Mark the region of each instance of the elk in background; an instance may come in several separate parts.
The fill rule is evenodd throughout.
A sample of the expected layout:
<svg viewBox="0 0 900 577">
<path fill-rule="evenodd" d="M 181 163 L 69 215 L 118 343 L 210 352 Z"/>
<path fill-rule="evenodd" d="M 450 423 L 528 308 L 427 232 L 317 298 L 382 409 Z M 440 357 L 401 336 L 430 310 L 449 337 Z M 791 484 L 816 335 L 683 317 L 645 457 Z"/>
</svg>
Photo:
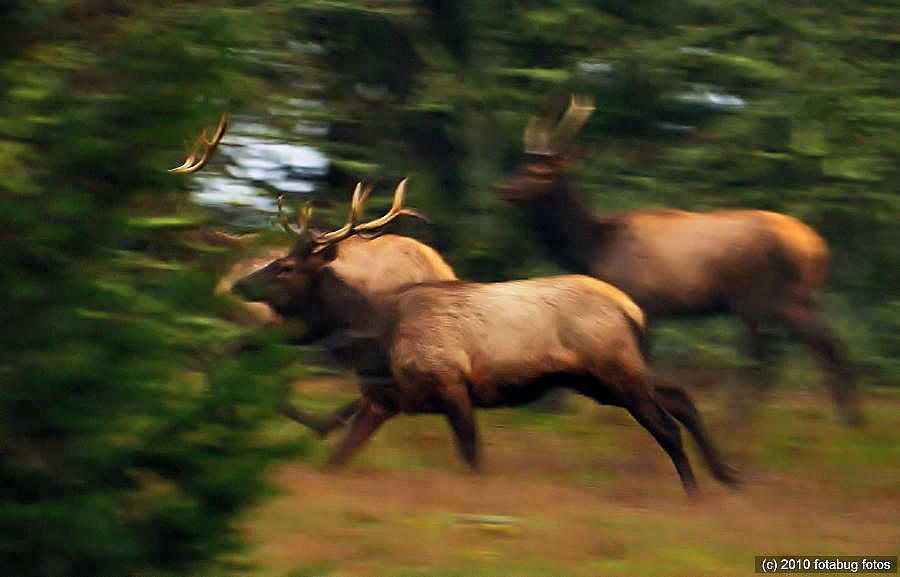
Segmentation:
<svg viewBox="0 0 900 577">
<path fill-rule="evenodd" d="M 281 324 L 283 318 L 298 318 L 304 322 L 306 330 L 299 343 L 319 343 L 344 363 L 353 366 L 370 380 L 390 377 L 386 358 L 378 349 L 371 336 L 372 329 L 367 323 L 372 315 L 362 314 L 371 304 L 371 295 L 411 283 L 457 279 L 452 269 L 432 248 L 409 237 L 389 234 L 366 238 L 356 235 L 377 233 L 400 214 L 422 217 L 418 212 L 402 207 L 406 181 L 396 188 L 392 209 L 383 217 L 365 224 L 355 224 L 371 189 L 358 186 L 353 196 L 348 224 L 333 232 L 321 233 L 308 228 L 311 209 L 308 204 L 300 214 L 300 231 L 294 230 L 288 222 L 279 199 L 279 223 L 296 237 L 293 247 L 269 249 L 263 254 L 237 262 L 215 288 L 216 295 L 236 300 L 239 309 L 256 322 L 264 324 Z M 308 414 L 285 402 L 281 408 L 283 413 L 323 436 L 346 423 L 356 410 L 359 401 L 352 401 L 327 417 Z M 192 173 L 206 165 L 224 136 L 227 126 L 227 116 L 223 115 L 213 137 L 207 140 L 206 128 L 202 131 L 184 163 L 171 172 Z M 206 230 L 205 234 L 212 243 L 243 244 L 256 235 L 233 235 L 216 230 Z M 234 292 L 251 294 L 254 298 L 250 301 L 234 298 Z M 351 223 L 355 225 L 354 234 L 349 234 Z"/>
<path fill-rule="evenodd" d="M 863 422 L 851 369 L 841 355 L 833 333 L 814 306 L 814 298 L 825 283 L 829 255 L 826 243 L 812 228 L 791 216 L 759 210 L 729 210 L 701 213 L 676 210 L 643 210 L 609 214 L 595 212 L 582 196 L 571 188 L 564 172 L 564 145 L 571 140 L 595 108 L 590 101 L 573 97 L 569 107 L 554 129 L 548 119 L 533 118 L 524 132 L 526 160 L 513 176 L 495 185 L 499 198 L 523 208 L 549 254 L 567 269 L 599 278 L 623 290 L 644 310 L 649 319 L 687 317 L 724 313 L 740 317 L 750 341 L 750 354 L 761 367 L 771 353 L 762 324 L 772 319 L 782 324 L 823 359 L 831 369 L 830 387 L 845 421 L 856 426 Z"/>
</svg>

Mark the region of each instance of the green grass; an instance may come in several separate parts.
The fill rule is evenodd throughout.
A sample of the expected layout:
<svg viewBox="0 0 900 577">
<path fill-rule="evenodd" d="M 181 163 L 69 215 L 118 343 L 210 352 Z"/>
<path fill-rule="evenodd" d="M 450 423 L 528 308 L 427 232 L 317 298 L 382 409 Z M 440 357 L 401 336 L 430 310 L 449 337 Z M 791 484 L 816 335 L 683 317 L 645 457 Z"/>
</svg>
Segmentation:
<svg viewBox="0 0 900 577">
<path fill-rule="evenodd" d="M 477 419 L 484 445 L 486 473 L 469 474 L 456 455 L 448 425 L 439 416 L 400 416 L 388 422 L 343 471 L 325 472 L 321 467 L 342 432 L 327 441 L 310 441 L 312 449 L 299 460 L 272 472 L 281 493 L 248 515 L 242 526 L 253 549 L 237 565 L 254 577 L 314 575 L 350 576 L 619 575 L 747 575 L 753 572 L 753 556 L 766 553 L 896 555 L 900 534 L 895 514 L 900 508 L 900 433 L 894 424 L 900 407 L 900 390 L 868 391 L 864 410 L 871 423 L 862 431 L 839 425 L 824 387 L 774 392 L 768 403 L 756 407 L 753 418 L 740 423 L 722 401 L 727 393 L 711 390 L 697 394 L 710 429 L 728 459 L 744 472 L 748 484 L 740 490 L 725 489 L 710 477 L 691 440 L 686 441 L 704 498 L 696 503 L 688 503 L 669 460 L 651 438 L 620 409 L 598 406 L 578 397 L 568 398 L 566 414 L 546 414 L 529 408 L 480 411 Z M 317 379 L 298 384 L 296 402 L 335 407 L 353 394 L 352 382 Z M 460 523 L 460 515 L 508 515 L 510 523 Z M 308 433 L 296 427 L 292 434 L 310 440 Z M 278 435 L 290 435 L 290 424 Z"/>
</svg>

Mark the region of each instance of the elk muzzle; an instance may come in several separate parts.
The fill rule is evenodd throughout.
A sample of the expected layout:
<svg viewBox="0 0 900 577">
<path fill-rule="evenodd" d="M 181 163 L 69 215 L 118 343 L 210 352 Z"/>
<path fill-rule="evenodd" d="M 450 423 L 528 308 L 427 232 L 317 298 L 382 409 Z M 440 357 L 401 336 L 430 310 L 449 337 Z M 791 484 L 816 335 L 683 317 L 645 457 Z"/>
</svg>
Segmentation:
<svg viewBox="0 0 900 577">
<path fill-rule="evenodd" d="M 276 280 L 278 262 L 276 261 L 240 279 L 232 285 L 231 292 L 243 299 L 249 301 L 264 301 L 277 306 L 277 303 L 271 302 L 273 295 L 272 287 Z"/>
</svg>

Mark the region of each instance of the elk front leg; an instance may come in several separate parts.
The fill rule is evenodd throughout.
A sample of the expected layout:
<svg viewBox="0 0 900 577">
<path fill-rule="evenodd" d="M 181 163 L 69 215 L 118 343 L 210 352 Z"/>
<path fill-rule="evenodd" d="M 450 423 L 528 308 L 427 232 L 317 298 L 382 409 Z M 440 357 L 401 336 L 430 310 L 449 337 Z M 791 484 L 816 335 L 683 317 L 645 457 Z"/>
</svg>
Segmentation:
<svg viewBox="0 0 900 577">
<path fill-rule="evenodd" d="M 829 381 L 834 399 L 844 421 L 851 426 L 861 427 L 866 424 L 861 410 L 859 394 L 856 388 L 855 377 L 848 363 L 842 356 L 836 339 L 826 322 L 807 304 L 794 304 L 784 308 L 781 312 L 782 318 L 796 337 L 801 340 L 828 363 L 831 373 Z"/>
<path fill-rule="evenodd" d="M 313 415 L 298 409 L 289 402 L 285 400 L 281 405 L 280 410 L 284 415 L 301 424 L 315 431 L 320 438 L 325 438 L 330 432 L 347 424 L 352 416 L 358 411 L 360 403 L 359 399 L 346 404 L 335 411 L 328 416 Z"/>
<path fill-rule="evenodd" d="M 475 420 L 467 387 L 462 383 L 452 386 L 445 390 L 443 396 L 444 412 L 454 433 L 457 446 L 460 453 L 472 470 L 481 471 L 481 456 L 480 447 Z"/>
<path fill-rule="evenodd" d="M 388 419 L 393 416 L 396 412 L 374 402 L 364 396 L 359 402 L 359 408 L 351 425 L 350 430 L 342 440 L 329 460 L 328 467 L 333 468 L 343 465 L 362 444 Z"/>
</svg>

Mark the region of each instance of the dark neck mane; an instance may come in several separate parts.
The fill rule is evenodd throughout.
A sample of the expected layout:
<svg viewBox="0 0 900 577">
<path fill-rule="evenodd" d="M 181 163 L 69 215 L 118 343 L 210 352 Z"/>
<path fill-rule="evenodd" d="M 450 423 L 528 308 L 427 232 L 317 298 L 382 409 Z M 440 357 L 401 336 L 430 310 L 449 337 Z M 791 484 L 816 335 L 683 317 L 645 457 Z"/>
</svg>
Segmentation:
<svg viewBox="0 0 900 577">
<path fill-rule="evenodd" d="M 538 236 L 551 258 L 570 271 L 586 274 L 590 274 L 592 262 L 598 253 L 598 247 L 602 245 L 606 238 L 620 226 L 620 220 L 613 215 L 605 215 L 598 213 L 578 194 L 572 191 L 564 178 L 556 190 L 529 205 L 528 212 Z"/>
</svg>

